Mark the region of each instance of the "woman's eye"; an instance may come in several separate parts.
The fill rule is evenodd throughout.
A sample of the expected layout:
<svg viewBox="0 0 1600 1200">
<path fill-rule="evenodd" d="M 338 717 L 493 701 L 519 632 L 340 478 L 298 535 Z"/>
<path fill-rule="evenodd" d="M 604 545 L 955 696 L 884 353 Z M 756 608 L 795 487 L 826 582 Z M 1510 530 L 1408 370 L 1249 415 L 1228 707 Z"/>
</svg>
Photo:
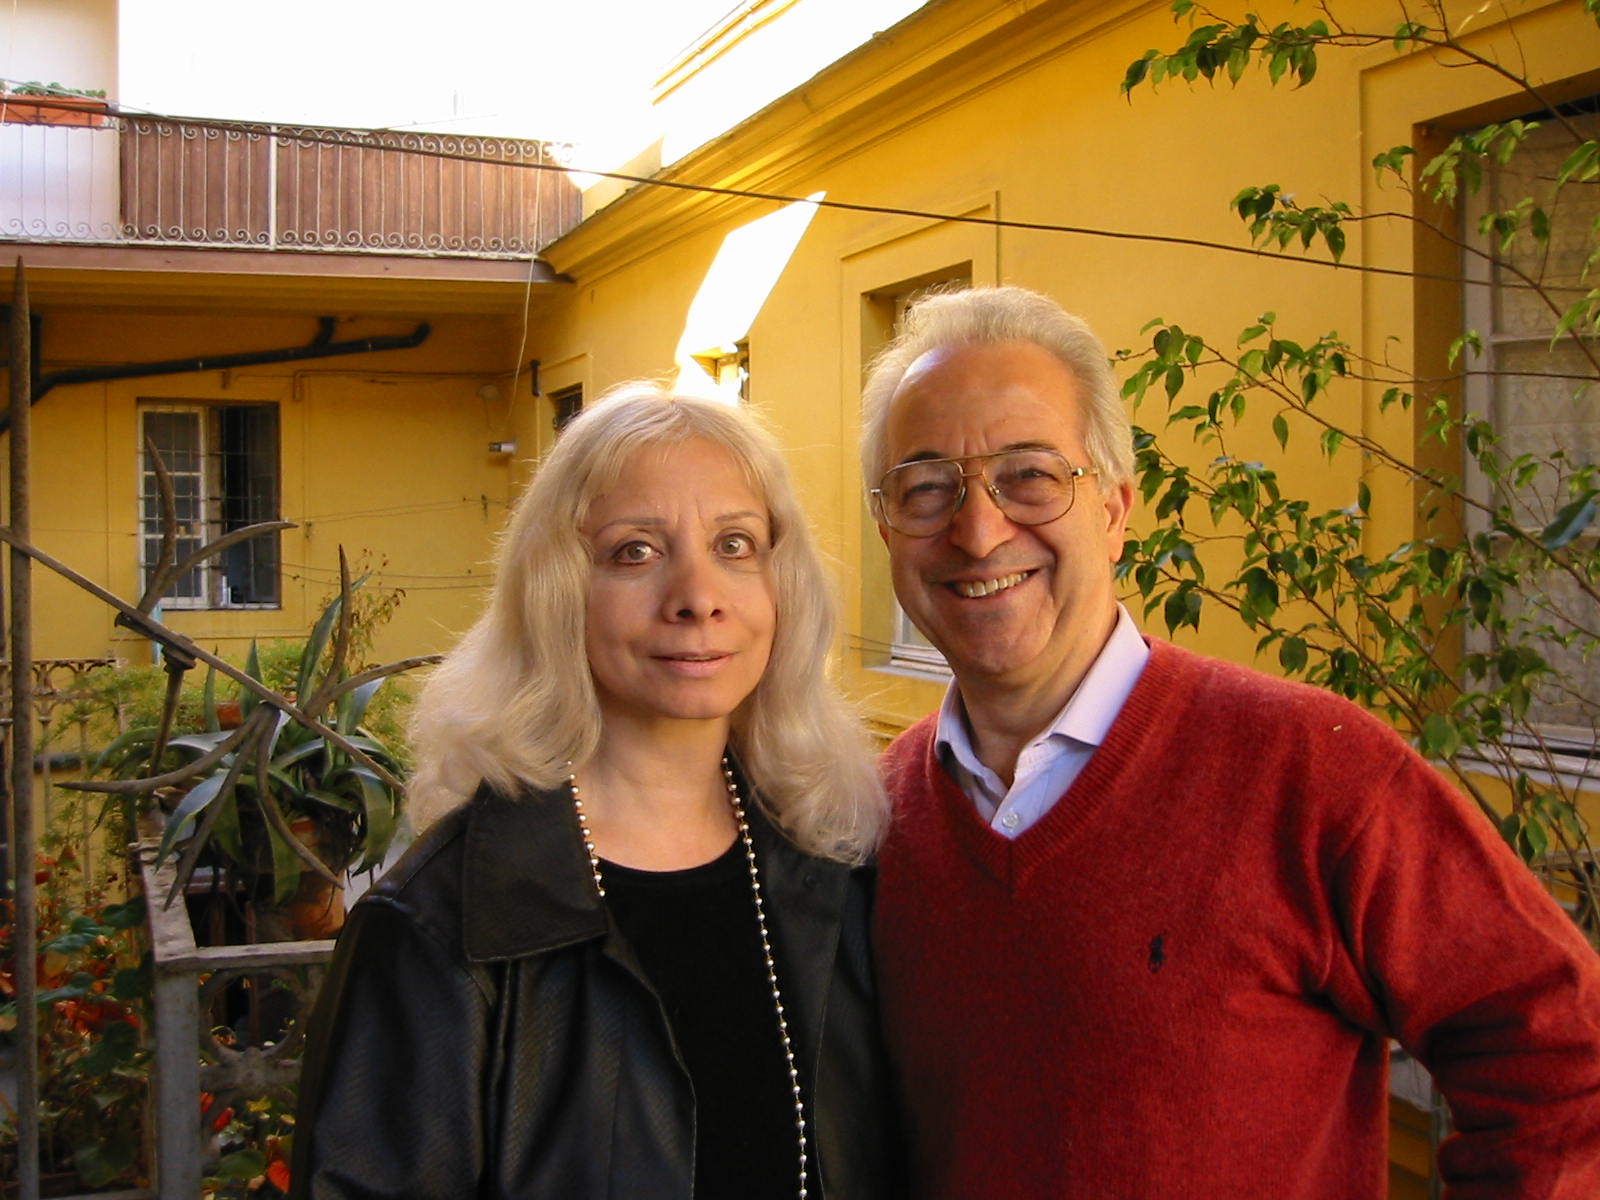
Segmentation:
<svg viewBox="0 0 1600 1200">
<path fill-rule="evenodd" d="M 722 535 L 717 544 L 717 551 L 722 557 L 737 558 L 749 557 L 756 552 L 756 545 L 754 540 L 750 535 L 743 533 L 730 533 Z"/>
<path fill-rule="evenodd" d="M 655 555 L 654 548 L 643 542 L 628 542 L 617 548 L 613 553 L 612 557 L 614 561 L 624 564 L 637 564 L 647 562 Z"/>
</svg>

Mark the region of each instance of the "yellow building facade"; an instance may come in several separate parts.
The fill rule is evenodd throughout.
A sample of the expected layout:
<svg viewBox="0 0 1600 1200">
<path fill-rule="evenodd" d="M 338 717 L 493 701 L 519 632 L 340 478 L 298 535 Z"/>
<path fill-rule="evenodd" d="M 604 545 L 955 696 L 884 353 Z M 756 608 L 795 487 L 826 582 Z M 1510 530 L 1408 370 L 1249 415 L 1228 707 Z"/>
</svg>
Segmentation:
<svg viewBox="0 0 1600 1200">
<path fill-rule="evenodd" d="M 1376 178 L 1373 156 L 1409 144 L 1423 162 L 1461 131 L 1528 112 L 1528 96 L 1488 69 L 1442 69 L 1438 55 L 1382 43 L 1322 53 L 1315 83 L 1297 90 L 1252 67 L 1236 87 L 1176 82 L 1120 93 L 1125 68 L 1150 48 L 1176 49 L 1191 32 L 1163 3 L 998 4 L 952 0 L 931 5 L 660 175 L 671 181 L 789 198 L 789 202 L 639 186 L 545 250 L 554 267 L 573 282 L 572 301 L 532 334 L 540 358 L 590 395 L 626 377 L 667 375 L 700 389 L 727 354 L 740 354 L 748 400 L 784 441 L 815 527 L 835 564 L 844 617 L 837 664 L 847 687 L 885 737 L 936 707 L 948 682 L 894 605 L 883 549 L 865 505 L 856 452 L 859 384 L 907 296 L 938 282 L 1021 285 L 1046 292 L 1088 320 L 1111 350 L 1148 348 L 1147 322 L 1162 317 L 1225 344 L 1271 309 L 1284 336 L 1307 342 L 1332 329 L 1398 371 L 1449 382 L 1448 348 L 1467 323 L 1460 248 L 1413 225 L 1414 198 L 1398 177 Z M 1449 8 L 1469 47 L 1511 62 L 1555 104 L 1600 92 L 1600 33 L 1578 3 Z M 1317 508 L 1351 505 L 1363 481 L 1374 490 L 1369 540 L 1382 549 L 1415 536 L 1419 517 L 1410 487 L 1395 476 L 1367 471 L 1357 453 L 1324 458 L 1315 436 L 1300 436 L 1280 452 L 1267 413 L 1235 433 L 1232 453 L 1269 460 Z M 1275 184 L 1316 204 L 1344 200 L 1361 212 L 1396 212 L 1397 218 L 1351 224 L 1342 268 L 1321 252 L 1257 255 L 1229 202 L 1244 186 Z M 1380 404 L 1384 385 L 1350 382 L 1323 403 L 1330 420 L 1453 472 L 1460 460 L 1422 444 L 1423 416 Z M 1393 1122 L 1393 1196 L 1427 1195 L 1429 1118 L 1402 1104 Z M 1188 641 L 1211 653 L 1274 670 L 1275 660 L 1255 655 L 1258 634 L 1214 607 Z M 1334 8 L 1348 28 L 1391 30 L 1402 17 L 1395 5 L 1357 0 Z M 540 445 L 551 414 L 533 405 L 520 416 L 519 442 Z M 1263 24 L 1313 18 L 1303 5 L 1264 6 Z M 1134 414 L 1137 423 L 1160 430 L 1167 414 L 1158 397 Z M 1167 636 L 1159 612 L 1140 622 L 1149 634 Z M 1186 462 L 1201 467 L 1207 451 L 1189 445 Z M 728 261 L 754 264 L 744 276 L 726 271 Z"/>
<path fill-rule="evenodd" d="M 518 332 L 503 314 L 434 316 L 420 346 L 309 361 L 61 385 L 32 408 L 33 540 L 40 548 L 124 599 L 136 601 L 145 587 L 141 563 L 152 558 L 150 480 L 144 446 L 152 413 L 190 419 L 204 440 L 219 438 L 212 421 L 227 412 L 262 411 L 271 417 L 254 466 L 275 476 L 265 490 L 292 529 L 266 535 L 279 569 L 253 593 L 203 571 L 198 594 L 162 603 L 161 619 L 207 648 L 241 661 L 251 641 L 303 637 L 338 585 L 340 548 L 375 587 L 407 592 L 380 638 L 378 653 L 398 657 L 441 646 L 476 614 L 489 579 L 487 558 L 514 487 L 514 456 L 490 447 L 505 440 L 506 376 L 516 353 Z M 318 331 L 315 316 L 272 313 L 252 315 L 51 308 L 44 321 L 44 362 L 133 363 L 306 345 Z M 150 643 L 115 625 L 109 606 L 45 568 L 34 568 L 36 659 L 113 657 L 132 663 L 152 661 Z M 414 335 L 421 319 L 408 316 L 358 318 L 336 324 L 335 340 Z M 222 485 L 207 466 L 194 485 L 207 492 Z"/>
<path fill-rule="evenodd" d="M 1438 54 L 1385 42 L 1322 51 L 1316 81 L 1299 90 L 1250 68 L 1238 85 L 1172 82 L 1121 93 L 1124 70 L 1150 48 L 1174 49 L 1190 34 L 1162 2 L 934 0 L 795 89 L 654 174 L 609 202 L 525 263 L 442 272 L 395 264 L 318 274 L 267 263 L 220 271 L 217 261 L 139 270 L 92 268 L 69 248 L 24 247 L 44 371 L 244 352 L 309 343 L 329 316 L 335 340 L 404 335 L 426 322 L 428 335 L 415 349 L 58 386 L 33 407 L 33 540 L 103 586 L 131 600 L 140 592 L 145 413 L 264 406 L 274 410 L 279 512 L 296 527 L 279 535 L 278 593 L 269 601 L 163 608 L 164 619 L 205 646 L 239 658 L 251 640 L 301 636 L 336 584 L 339 547 L 374 568 L 374 585 L 407 592 L 374 651 L 382 660 L 446 649 L 482 606 L 498 527 L 567 409 L 628 378 L 667 378 L 694 390 L 742 391 L 783 443 L 841 596 L 838 674 L 879 732 L 889 735 L 937 706 L 948 679 L 895 608 L 882 546 L 865 507 L 856 451 L 860 381 L 908 297 L 935 284 L 1018 284 L 1048 293 L 1088 320 L 1111 350 L 1144 348 L 1154 317 L 1227 340 L 1271 309 L 1285 335 L 1308 341 L 1332 329 L 1404 373 L 1449 380 L 1448 347 L 1467 324 L 1459 248 L 1409 222 L 1417 201 L 1397 177 L 1376 178 L 1373 156 L 1409 144 L 1424 160 L 1460 131 L 1528 112 L 1527 94 L 1490 69 L 1445 69 Z M 1499 7 L 1446 6 L 1467 47 L 1511 63 L 1554 105 L 1600 94 L 1600 32 L 1577 0 L 1519 0 Z M 1407 485 L 1365 473 L 1358 454 L 1325 459 L 1311 437 L 1280 451 L 1265 420 L 1240 430 L 1233 452 L 1270 458 L 1317 507 L 1339 508 L 1371 481 L 1375 547 L 1409 538 L 1418 516 Z M 1342 268 L 1320 251 L 1256 254 L 1228 202 L 1244 187 L 1270 183 L 1318 204 L 1338 200 L 1395 218 L 1352 223 Z M 105 605 L 37 570 L 35 656 L 149 661 L 149 644 L 116 627 Z M 1381 444 L 1417 453 L 1421 417 L 1381 405 L 1382 385 L 1350 382 L 1329 399 L 1329 416 Z M 1223 657 L 1254 663 L 1256 634 L 1215 612 L 1187 639 Z M 1390 30 L 1403 14 L 1383 0 L 1340 0 L 1334 11 L 1349 28 Z M 1313 18 L 1308 5 L 1259 5 L 1265 23 Z M 1154 399 L 1134 419 L 1159 429 L 1166 413 Z"/>
<path fill-rule="evenodd" d="M 1243 186 L 1275 183 L 1316 203 L 1343 199 L 1365 212 L 1411 210 L 1407 190 L 1375 179 L 1371 158 L 1396 145 L 1439 148 L 1456 132 L 1525 111 L 1528 97 L 1487 69 L 1441 70 L 1436 55 L 1382 44 L 1324 52 L 1311 87 L 1274 86 L 1253 66 L 1237 86 L 1175 83 L 1121 94 L 1124 69 L 1149 48 L 1175 49 L 1190 33 L 1162 4 L 992 4 L 955 0 L 927 6 L 802 87 L 661 173 L 672 182 L 822 201 L 773 237 L 783 264 L 752 289 L 725 265 L 755 257 L 761 228 L 783 214 L 781 202 L 640 186 L 546 249 L 553 266 L 573 282 L 572 301 L 531 334 L 541 360 L 591 393 L 621 379 L 673 372 L 692 387 L 706 380 L 695 364 L 747 345 L 749 401 L 784 439 L 823 542 L 836 560 L 846 617 L 839 663 L 851 689 L 887 731 L 932 709 L 944 686 L 935 673 L 895 666 L 898 629 L 880 545 L 865 509 L 855 455 L 858 393 L 865 363 L 890 334 L 898 298 L 939 281 L 1019 284 L 1049 293 L 1090 322 L 1111 350 L 1149 346 L 1143 327 L 1157 316 L 1225 340 L 1274 309 L 1284 335 L 1308 341 L 1329 329 L 1421 376 L 1446 376 L 1445 351 L 1464 325 L 1459 285 L 1410 278 L 1410 271 L 1458 277 L 1457 249 L 1421 236 L 1403 219 L 1351 225 L 1345 265 L 1394 271 L 1391 275 L 1330 267 L 1325 253 L 1256 255 L 1228 202 Z M 1487 13 L 1461 8 L 1470 46 L 1511 58 L 1557 102 L 1600 88 L 1600 36 L 1578 3 L 1526 3 Z M 1352 502 L 1362 472 L 1358 455 L 1322 459 L 1314 438 L 1300 438 L 1279 470 L 1329 509 Z M 1335 399 L 1332 418 L 1408 453 L 1419 440 L 1412 415 L 1380 411 L 1380 387 L 1349 386 Z M 1404 539 L 1416 512 L 1401 488 L 1375 497 L 1374 543 Z M 1256 637 L 1219 614 L 1202 625 L 1204 648 L 1248 663 Z M 1336 10 L 1349 28 L 1392 30 L 1398 9 L 1362 0 Z M 1266 422 L 1241 432 L 1236 454 L 1278 455 Z M 537 444 L 549 416 L 534 406 L 522 413 L 520 443 Z M 1262 22 L 1310 18 L 1291 4 L 1265 8 Z M 1137 423 L 1160 429 L 1166 413 L 1153 401 L 1134 415 Z M 722 308 L 721 328 L 701 315 Z"/>
</svg>

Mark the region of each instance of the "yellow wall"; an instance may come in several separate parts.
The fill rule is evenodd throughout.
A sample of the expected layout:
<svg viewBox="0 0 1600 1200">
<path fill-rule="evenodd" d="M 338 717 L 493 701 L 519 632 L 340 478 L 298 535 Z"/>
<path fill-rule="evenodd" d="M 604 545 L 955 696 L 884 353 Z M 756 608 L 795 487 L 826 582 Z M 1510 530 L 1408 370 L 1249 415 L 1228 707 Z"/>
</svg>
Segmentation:
<svg viewBox="0 0 1600 1200">
<path fill-rule="evenodd" d="M 507 439 L 519 418 L 514 406 L 536 404 L 524 380 L 519 395 L 504 379 L 517 347 L 508 321 L 449 316 L 435 321 L 430 337 L 419 348 L 284 364 L 57 387 L 33 407 L 33 538 L 41 548 L 125 599 L 136 600 L 140 589 L 136 533 L 139 482 L 138 407 L 141 400 L 220 403 L 252 401 L 278 404 L 282 515 L 298 527 L 282 534 L 283 591 L 279 610 L 165 610 L 169 625 L 228 656 L 242 657 L 250 640 L 300 637 L 338 584 L 338 549 L 374 568 L 373 586 L 405 589 L 405 598 L 375 649 L 384 659 L 442 650 L 475 616 L 485 594 L 493 535 L 501 525 L 517 468 L 513 457 L 489 453 L 489 442 Z M 143 361 L 303 345 L 317 332 L 312 317 L 161 315 L 69 309 L 43 313 L 44 372 L 70 365 Z M 36 658 L 117 656 L 132 662 L 150 661 L 149 644 L 114 626 L 110 608 L 57 576 L 35 569 Z M 341 320 L 333 336 L 339 340 L 412 332 L 414 321 Z"/>
<path fill-rule="evenodd" d="M 1273 88 L 1254 68 L 1239 87 L 1172 84 L 1122 97 L 1118 86 L 1125 66 L 1149 47 L 1174 48 L 1188 33 L 1160 4 L 997 6 L 962 0 L 925 13 L 674 170 L 674 178 L 935 212 L 1248 245 L 1228 202 L 1243 185 L 1277 183 L 1307 199 L 1343 199 L 1375 209 L 1404 207 L 1404 194 L 1372 183 L 1371 155 L 1418 138 L 1420 125 L 1466 127 L 1511 89 L 1488 71 L 1442 71 L 1429 56 L 1378 49 L 1323 53 L 1318 79 L 1308 89 Z M 1432 319 L 1406 281 L 1165 242 L 820 210 L 749 331 L 753 403 L 782 434 L 823 543 L 838 559 L 847 622 L 840 653 L 849 684 L 877 717 L 894 726 L 934 706 L 940 686 L 874 669 L 888 610 L 881 554 L 864 512 L 854 458 L 859 372 L 875 338 L 863 328 L 863 294 L 962 265 L 976 282 L 1010 282 L 1045 290 L 1087 318 L 1112 350 L 1142 345 L 1140 329 L 1153 316 L 1178 322 L 1225 344 L 1270 307 L 1285 334 L 1307 341 L 1332 328 L 1407 367 L 1416 335 L 1446 341 L 1453 315 Z M 577 281 L 572 307 L 532 335 L 546 361 L 584 356 L 591 390 L 668 367 L 689 304 L 726 236 L 771 211 L 774 205 L 639 188 L 550 249 L 553 264 Z M 1576 3 L 1513 5 L 1530 75 L 1582 91 L 1600 48 L 1595 28 Z M 1316 503 L 1339 507 L 1353 500 L 1359 461 L 1350 453 L 1327 465 L 1302 435 L 1284 468 Z M 1352 229 L 1347 262 L 1404 269 L 1412 263 L 1412 231 L 1400 222 Z M 1409 418 L 1377 416 L 1377 392 L 1350 386 L 1334 401 L 1331 413 L 1400 445 L 1410 443 Z M 1255 637 L 1220 612 L 1206 620 L 1199 642 L 1217 654 L 1251 662 Z M 1389 4 L 1348 3 L 1338 9 L 1348 25 L 1385 28 L 1401 18 Z M 1374 539 L 1403 537 L 1415 510 L 1391 489 Z M 1277 455 L 1265 423 L 1239 432 L 1228 449 L 1245 457 Z M 1165 412 L 1151 400 L 1134 419 L 1159 428 Z M 1280 4 L 1263 11 L 1266 21 L 1310 15 Z M 1481 16 L 1489 43 L 1504 50 L 1507 39 Z"/>
<path fill-rule="evenodd" d="M 19 0 L 0 11 L 0 77 L 22 82 L 59 83 L 69 89 L 103 91 L 114 97 L 117 93 L 117 59 L 118 49 L 116 0 Z"/>
<path fill-rule="evenodd" d="M 1313 86 L 1272 88 L 1254 68 L 1239 87 L 1171 84 L 1123 98 L 1118 86 L 1127 65 L 1149 48 L 1175 49 L 1188 34 L 1160 3 L 999 5 L 957 0 L 931 8 L 672 170 L 673 179 L 966 217 L 988 217 L 1249 247 L 1228 202 L 1244 186 L 1277 183 L 1311 203 L 1342 199 L 1368 212 L 1410 207 L 1406 192 L 1374 182 L 1371 157 L 1398 144 L 1440 148 L 1452 133 L 1519 112 L 1526 102 L 1490 71 L 1443 70 L 1433 57 L 1379 46 L 1352 53 L 1325 52 Z M 937 706 L 945 681 L 884 669 L 892 600 L 882 548 L 865 510 L 856 462 L 857 404 L 864 362 L 884 334 L 872 295 L 945 273 L 1042 289 L 1088 319 L 1111 350 L 1141 346 L 1144 323 L 1160 316 L 1227 346 L 1266 309 L 1277 311 L 1282 335 L 1308 342 L 1333 329 L 1401 372 L 1442 373 L 1443 349 L 1462 327 L 1457 288 L 1166 241 L 986 226 L 936 218 L 820 210 L 749 328 L 728 328 L 726 341 L 749 335 L 752 405 L 779 430 L 822 544 L 835 556 L 845 621 L 837 653 L 843 679 L 882 732 L 890 733 Z M 572 307 L 532 333 L 542 359 L 583 361 L 589 394 L 626 377 L 667 369 L 691 304 L 726 238 L 772 211 L 775 205 L 638 188 L 548 250 L 553 265 L 576 281 Z M 1451 17 L 1562 100 L 1599 90 L 1600 36 L 1578 2 L 1459 8 Z M 1336 508 L 1353 502 L 1362 464 L 1352 452 L 1326 463 L 1304 429 L 1283 459 L 1265 421 L 1271 412 L 1229 437 L 1232 454 L 1272 461 L 1314 505 Z M 1455 272 L 1454 250 L 1418 238 L 1406 221 L 1352 226 L 1346 262 L 1397 270 Z M 1326 403 L 1331 418 L 1410 454 L 1417 439 L 1412 416 L 1378 412 L 1382 385 L 1349 384 Z M 1385 549 L 1412 536 L 1417 511 L 1403 482 L 1368 479 L 1376 494 L 1371 544 Z M 1226 613 L 1211 611 L 1194 642 L 1209 652 L 1251 664 L 1256 636 Z M 1428 1151 L 1426 1136 L 1400 1122 L 1392 1195 L 1422 1194 Z M 1355 0 L 1335 6 L 1350 27 L 1387 29 L 1403 18 L 1397 5 Z M 1252 6 L 1266 21 L 1313 19 L 1307 6 Z M 1216 451 L 1167 439 L 1195 467 Z M 1157 397 L 1134 419 L 1160 429 L 1166 416 Z M 1509 12 L 1519 19 L 1514 47 L 1499 21 Z M 1159 614 L 1144 627 L 1164 636 Z"/>
</svg>

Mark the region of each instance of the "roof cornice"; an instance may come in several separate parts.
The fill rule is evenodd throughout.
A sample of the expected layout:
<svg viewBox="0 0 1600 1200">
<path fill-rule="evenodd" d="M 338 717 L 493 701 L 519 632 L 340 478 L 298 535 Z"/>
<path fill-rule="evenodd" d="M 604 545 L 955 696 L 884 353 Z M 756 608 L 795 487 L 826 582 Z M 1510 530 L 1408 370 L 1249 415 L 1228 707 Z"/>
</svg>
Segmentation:
<svg viewBox="0 0 1600 1200">
<path fill-rule="evenodd" d="M 662 182 L 786 195 L 810 187 L 818 174 L 906 128 L 1141 13 L 1166 6 L 1164 0 L 1041 0 L 934 0 L 752 116 L 652 177 Z M 643 184 L 636 186 L 540 252 L 559 272 L 581 281 L 599 278 L 653 252 L 659 247 L 768 201 Z M 853 202 L 895 204 L 903 196 L 836 196 Z"/>
</svg>

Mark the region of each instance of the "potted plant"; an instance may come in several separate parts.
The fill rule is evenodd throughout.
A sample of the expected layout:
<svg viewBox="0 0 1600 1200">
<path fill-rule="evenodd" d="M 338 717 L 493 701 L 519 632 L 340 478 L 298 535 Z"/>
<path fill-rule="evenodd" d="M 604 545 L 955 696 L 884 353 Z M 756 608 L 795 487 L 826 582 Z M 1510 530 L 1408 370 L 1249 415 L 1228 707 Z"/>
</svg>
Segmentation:
<svg viewBox="0 0 1600 1200">
<path fill-rule="evenodd" d="M 214 673 L 208 674 L 198 697 L 174 698 L 164 720 L 139 726 L 113 739 L 97 758 L 94 769 L 116 781 L 140 782 L 158 801 L 159 859 L 179 854 L 178 889 L 186 890 L 208 868 L 214 890 L 239 901 L 247 942 L 331 936 L 343 921 L 342 888 L 346 874 L 376 869 L 384 860 L 402 826 L 403 794 L 398 781 L 404 765 L 393 714 L 385 714 L 386 730 L 371 728 L 375 700 L 388 677 L 432 659 L 428 656 L 352 672 L 352 652 L 393 604 L 360 609 L 355 598 L 365 578 L 347 586 L 326 605 L 305 643 L 284 652 L 252 646 L 243 670 L 250 678 L 275 687 L 307 720 L 297 720 L 241 685 L 235 698 L 217 700 Z M 69 785 L 89 790 L 126 791 L 128 786 L 87 781 Z M 176 784 L 163 784 L 164 778 L 183 772 L 188 776 Z"/>
<path fill-rule="evenodd" d="M 107 106 L 104 90 L 84 90 L 64 88 L 58 83 L 43 84 L 35 81 L 24 83 L 0 83 L 0 123 L 101 127 L 107 123 Z"/>
</svg>

